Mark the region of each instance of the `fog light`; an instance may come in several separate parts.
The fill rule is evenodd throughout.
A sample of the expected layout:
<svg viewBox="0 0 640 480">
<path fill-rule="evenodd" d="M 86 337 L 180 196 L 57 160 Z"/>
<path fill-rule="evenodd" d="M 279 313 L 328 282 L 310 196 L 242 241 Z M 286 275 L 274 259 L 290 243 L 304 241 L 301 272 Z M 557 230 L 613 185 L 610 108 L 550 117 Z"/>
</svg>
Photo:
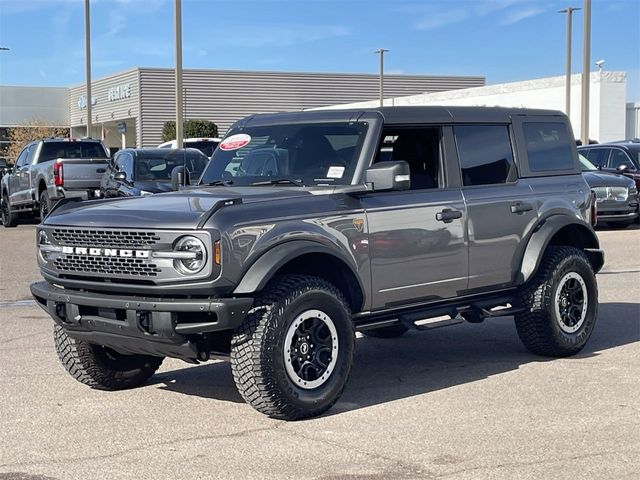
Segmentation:
<svg viewBox="0 0 640 480">
<path fill-rule="evenodd" d="M 205 266 L 207 257 L 205 245 L 201 240 L 193 236 L 184 236 L 177 241 L 174 247 L 174 251 L 190 254 L 178 259 L 174 260 L 174 268 L 181 273 L 188 275 L 191 275 L 199 272 Z"/>
</svg>

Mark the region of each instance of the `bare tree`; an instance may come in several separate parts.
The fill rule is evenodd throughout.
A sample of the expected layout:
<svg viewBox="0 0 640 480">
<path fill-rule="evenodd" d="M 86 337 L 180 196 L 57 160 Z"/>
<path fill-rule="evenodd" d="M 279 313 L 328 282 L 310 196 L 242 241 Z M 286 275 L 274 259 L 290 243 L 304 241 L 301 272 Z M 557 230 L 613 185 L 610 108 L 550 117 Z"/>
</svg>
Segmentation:
<svg viewBox="0 0 640 480">
<path fill-rule="evenodd" d="M 29 142 L 43 138 L 52 137 L 69 137 L 69 128 L 62 127 L 48 126 L 43 121 L 36 119 L 27 122 L 27 126 L 17 127 L 12 127 L 8 129 L 8 139 L 11 143 L 6 147 L 4 155 L 10 163 L 14 163 L 17 157 L 21 151 Z"/>
</svg>

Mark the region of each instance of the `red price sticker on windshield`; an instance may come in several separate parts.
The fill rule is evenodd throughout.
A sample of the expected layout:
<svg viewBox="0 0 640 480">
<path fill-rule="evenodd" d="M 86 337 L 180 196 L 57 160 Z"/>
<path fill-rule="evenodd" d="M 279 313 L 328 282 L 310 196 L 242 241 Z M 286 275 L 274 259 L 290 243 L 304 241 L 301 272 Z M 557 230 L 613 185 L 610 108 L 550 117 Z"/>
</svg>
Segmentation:
<svg viewBox="0 0 640 480">
<path fill-rule="evenodd" d="M 247 145 L 251 140 L 251 136 L 247 134 L 236 134 L 226 138 L 220 143 L 219 148 L 224 151 L 231 151 L 239 149 Z"/>
</svg>

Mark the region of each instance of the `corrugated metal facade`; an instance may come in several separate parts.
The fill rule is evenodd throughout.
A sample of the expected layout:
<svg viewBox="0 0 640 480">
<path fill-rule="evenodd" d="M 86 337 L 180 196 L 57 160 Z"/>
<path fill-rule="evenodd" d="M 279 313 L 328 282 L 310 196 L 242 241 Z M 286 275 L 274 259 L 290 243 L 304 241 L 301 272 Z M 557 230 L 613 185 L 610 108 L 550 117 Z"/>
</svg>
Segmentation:
<svg viewBox="0 0 640 480">
<path fill-rule="evenodd" d="M 217 124 L 221 135 L 235 121 L 250 114 L 283 111 L 292 111 L 335 104 L 374 99 L 379 95 L 379 76 L 371 74 L 306 73 L 236 71 L 202 70 L 184 70 L 183 77 L 185 118 L 212 120 Z M 140 68 L 141 85 L 142 143 L 145 147 L 160 144 L 162 127 L 165 121 L 175 119 L 174 69 Z M 485 85 L 485 77 L 449 77 L 414 75 L 385 75 L 385 96 L 396 96 L 427 92 L 436 92 Z"/>
<path fill-rule="evenodd" d="M 183 75 L 185 119 L 204 119 L 214 121 L 219 127 L 220 134 L 224 133 L 233 122 L 249 114 L 282 111 L 292 111 L 337 104 L 377 99 L 379 84 L 378 76 L 374 74 L 307 73 L 202 70 L 184 70 Z M 139 68 L 92 82 L 92 95 L 97 99 L 93 109 L 94 123 L 109 122 L 131 118 L 136 118 L 137 145 L 146 147 L 155 146 L 161 142 L 161 133 L 164 122 L 175 119 L 174 70 L 169 68 Z M 454 77 L 415 75 L 385 75 L 385 96 L 390 97 L 482 86 L 486 83 L 484 77 Z M 70 117 L 72 126 L 81 126 L 86 120 L 86 109 L 79 108 L 78 99 L 85 93 L 83 85 L 71 88 L 70 99 Z M 109 88 L 129 85 L 129 97 L 108 101 Z"/>
<path fill-rule="evenodd" d="M 141 130 L 139 72 L 138 68 L 92 81 L 92 95 L 95 99 L 95 104 L 92 105 L 92 123 L 97 130 L 102 123 L 110 123 L 133 118 L 135 122 L 137 137 L 137 144 L 140 145 L 141 138 L 140 134 Z M 70 87 L 69 103 L 71 128 L 86 125 L 87 109 L 80 106 L 80 99 L 86 95 L 86 89 L 84 85 Z M 121 96 L 121 98 L 115 98 L 109 96 L 109 89 L 125 86 L 128 88 L 128 96 Z M 94 130 L 93 135 L 99 137 Z"/>
</svg>

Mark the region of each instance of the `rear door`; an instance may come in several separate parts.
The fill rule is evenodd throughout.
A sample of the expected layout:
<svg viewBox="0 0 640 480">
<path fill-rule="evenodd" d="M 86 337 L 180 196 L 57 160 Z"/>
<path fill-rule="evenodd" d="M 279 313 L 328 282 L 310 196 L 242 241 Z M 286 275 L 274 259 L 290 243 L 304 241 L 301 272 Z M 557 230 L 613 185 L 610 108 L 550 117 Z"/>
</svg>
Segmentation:
<svg viewBox="0 0 640 480">
<path fill-rule="evenodd" d="M 411 171 L 411 189 L 406 191 L 372 192 L 362 197 L 362 205 L 366 212 L 369 231 L 369 246 L 372 276 L 372 309 L 390 308 L 396 305 L 454 297 L 467 287 L 467 276 L 466 211 L 459 184 L 448 177 L 445 159 L 453 153 L 453 142 L 450 127 L 425 127 L 421 128 L 384 128 L 376 161 L 393 160 L 403 160 L 409 163 Z"/>
<path fill-rule="evenodd" d="M 534 225 L 537 219 L 537 209 L 532 197 L 532 191 L 527 182 L 519 181 L 514 160 L 514 146 L 511 126 L 504 124 L 482 125 L 478 124 L 454 125 L 456 143 L 462 179 L 462 192 L 466 205 L 468 217 L 469 267 L 469 290 L 506 287 L 512 283 L 513 265 L 519 245 L 527 231 Z"/>
</svg>

